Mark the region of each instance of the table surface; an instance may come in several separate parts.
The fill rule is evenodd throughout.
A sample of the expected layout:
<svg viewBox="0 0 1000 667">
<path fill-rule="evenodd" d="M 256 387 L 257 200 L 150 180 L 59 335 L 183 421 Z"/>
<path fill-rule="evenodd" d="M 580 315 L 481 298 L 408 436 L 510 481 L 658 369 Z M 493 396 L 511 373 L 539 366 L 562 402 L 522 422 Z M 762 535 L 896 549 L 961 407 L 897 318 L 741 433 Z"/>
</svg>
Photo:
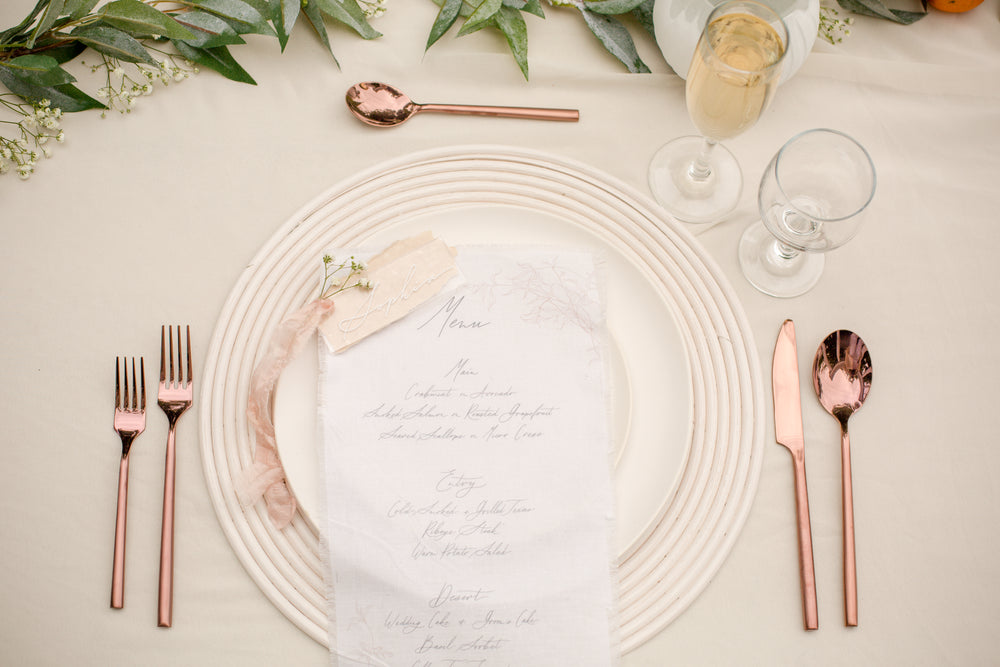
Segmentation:
<svg viewBox="0 0 1000 667">
<path fill-rule="evenodd" d="M 131 457 L 126 609 L 108 609 L 119 442 L 111 427 L 112 357 L 143 354 L 155 368 L 161 323 L 190 323 L 196 363 L 201 361 L 225 300 L 250 258 L 300 206 L 331 186 L 383 160 L 430 148 L 474 143 L 525 147 L 593 165 L 646 193 L 646 164 L 660 144 L 693 130 L 684 105 L 684 87 L 647 36 L 637 44 L 653 74 L 628 75 L 597 43 L 571 9 L 547 8 L 547 20 L 529 19 L 531 81 L 525 83 L 501 40 L 490 35 L 448 36 L 425 54 L 423 46 L 437 7 L 428 2 L 393 2 L 375 25 L 386 36 L 370 43 L 332 27 L 339 70 L 305 26 L 299 26 L 283 55 L 272 40 L 253 38 L 235 53 L 259 85 L 234 84 L 208 71 L 142 99 L 129 116 L 83 113 L 64 118 L 67 139 L 27 182 L 0 176 L 3 391 L 1 404 L 3 480 L 0 486 L 0 622 L 5 628 L 0 663 L 40 665 L 325 665 L 329 652 L 284 618 L 244 571 L 221 530 L 203 478 L 196 407 L 179 422 L 175 624 L 169 631 L 155 627 L 164 423 L 155 407 Z M 689 226 L 731 283 L 749 318 L 767 386 L 774 339 L 785 317 L 797 321 L 821 627 L 816 633 L 802 631 L 790 457 L 774 442 L 769 390 L 763 466 L 756 500 L 734 549 L 702 595 L 664 631 L 621 660 L 625 667 L 648 665 L 995 664 L 1000 655 L 993 632 L 1000 613 L 1000 454 L 992 415 L 997 401 L 1000 251 L 1000 0 L 988 0 L 967 15 L 933 14 L 908 27 L 857 16 L 851 36 L 838 46 L 818 42 L 799 73 L 783 85 L 757 127 L 727 143 L 740 160 L 747 182 L 738 210 L 715 225 Z M 821 284 L 802 297 L 782 301 L 759 294 L 740 276 L 735 242 L 755 217 L 754 184 L 775 149 L 797 131 L 820 126 L 842 129 L 867 145 L 879 170 L 878 192 L 866 224 L 853 242 L 829 254 Z M 860 332 L 873 352 L 874 384 L 869 400 L 852 421 L 861 626 L 848 630 L 842 622 L 839 427 L 808 394 L 808 361 L 823 335 L 840 327 Z M 425 115 L 393 131 L 364 127 L 347 114 L 342 91 L 361 79 L 394 82 L 420 101 L 576 107 L 583 114 L 578 125 Z M 34 3 L 18 0 L 0 5 L 0 25 L 13 25 Z M 95 90 L 98 83 L 78 65 L 79 77 Z"/>
</svg>

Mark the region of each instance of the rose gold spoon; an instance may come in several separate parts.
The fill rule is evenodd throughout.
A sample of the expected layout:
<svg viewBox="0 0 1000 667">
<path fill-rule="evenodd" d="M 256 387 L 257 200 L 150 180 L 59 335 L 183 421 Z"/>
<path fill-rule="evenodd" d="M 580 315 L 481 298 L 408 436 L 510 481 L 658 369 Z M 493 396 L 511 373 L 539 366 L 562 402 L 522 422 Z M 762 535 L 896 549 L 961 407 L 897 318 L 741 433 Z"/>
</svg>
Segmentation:
<svg viewBox="0 0 1000 667">
<path fill-rule="evenodd" d="M 418 104 L 397 89 L 389 85 L 376 82 L 363 82 L 351 86 L 346 93 L 346 102 L 350 111 L 363 122 L 371 126 L 388 127 L 403 123 L 416 113 L 429 112 L 516 118 L 570 122 L 579 121 L 579 110 L 566 109 L 482 106 L 437 104 Z"/>
<path fill-rule="evenodd" d="M 842 435 L 842 481 L 845 614 L 846 626 L 858 626 L 857 592 L 850 443 L 848 428 L 848 420 L 863 404 L 869 392 L 872 381 L 872 365 L 868 348 L 862 339 L 851 331 L 839 330 L 828 335 L 818 348 L 813 366 L 814 389 L 822 406 L 840 422 Z"/>
</svg>

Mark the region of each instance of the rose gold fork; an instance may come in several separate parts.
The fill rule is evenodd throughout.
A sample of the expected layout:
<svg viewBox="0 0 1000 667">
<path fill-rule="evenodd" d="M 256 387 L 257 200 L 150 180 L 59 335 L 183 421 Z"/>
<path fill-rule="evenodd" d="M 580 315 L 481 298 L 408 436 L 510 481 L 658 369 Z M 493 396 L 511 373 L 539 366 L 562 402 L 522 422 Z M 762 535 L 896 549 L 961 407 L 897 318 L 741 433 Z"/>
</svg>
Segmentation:
<svg viewBox="0 0 1000 667">
<path fill-rule="evenodd" d="M 140 384 L 136 385 L 136 373 L 134 357 L 131 366 L 132 376 L 131 393 L 128 376 L 129 366 L 127 359 L 116 358 L 114 429 L 120 436 L 122 444 L 122 451 L 120 463 L 116 517 L 111 600 L 111 607 L 115 609 L 123 608 L 124 598 L 125 552 L 129 457 L 130 448 L 135 438 L 144 431 L 146 399 L 143 357 L 140 357 Z M 123 372 L 120 367 L 120 360 L 124 367 Z"/>
<path fill-rule="evenodd" d="M 160 560 L 159 585 L 158 627 L 172 627 L 174 507 L 175 469 L 175 435 L 177 419 L 193 404 L 193 381 L 190 339 L 190 326 L 186 327 L 186 373 L 181 361 L 182 357 L 181 328 L 177 325 L 177 364 L 174 363 L 173 331 L 172 327 L 162 326 L 161 331 L 161 356 L 158 404 L 168 418 L 169 427 L 166 450 Z M 166 368 L 169 354 L 169 376 Z"/>
</svg>

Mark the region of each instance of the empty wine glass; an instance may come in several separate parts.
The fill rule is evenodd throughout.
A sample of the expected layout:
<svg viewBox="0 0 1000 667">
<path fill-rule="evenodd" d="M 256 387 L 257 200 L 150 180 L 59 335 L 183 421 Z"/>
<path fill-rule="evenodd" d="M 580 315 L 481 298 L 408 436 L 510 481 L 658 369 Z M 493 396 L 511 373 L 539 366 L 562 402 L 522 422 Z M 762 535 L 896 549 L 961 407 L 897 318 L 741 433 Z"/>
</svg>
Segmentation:
<svg viewBox="0 0 1000 667">
<path fill-rule="evenodd" d="M 792 297 L 805 293 L 817 283 L 823 271 L 825 252 L 840 246 L 855 236 L 863 219 L 863 214 L 874 197 L 876 182 L 875 168 L 868 153 L 856 140 L 841 132 L 829 129 L 813 129 L 799 134 L 788 141 L 770 161 L 760 183 L 758 201 L 761 220 L 748 228 L 741 237 L 738 253 L 744 275 L 758 290 L 776 297 Z"/>
<path fill-rule="evenodd" d="M 677 218 L 687 222 L 715 222 L 736 207 L 742 190 L 742 177 L 739 165 L 732 153 L 717 142 L 736 136 L 753 125 L 770 102 L 778 82 L 782 61 L 788 45 L 788 31 L 782 18 L 767 6 L 750 0 L 733 0 L 719 5 L 710 13 L 692 59 L 686 81 L 686 98 L 689 115 L 702 136 L 680 137 L 666 144 L 654 156 L 649 167 L 649 182 L 652 193 L 659 203 Z"/>
</svg>

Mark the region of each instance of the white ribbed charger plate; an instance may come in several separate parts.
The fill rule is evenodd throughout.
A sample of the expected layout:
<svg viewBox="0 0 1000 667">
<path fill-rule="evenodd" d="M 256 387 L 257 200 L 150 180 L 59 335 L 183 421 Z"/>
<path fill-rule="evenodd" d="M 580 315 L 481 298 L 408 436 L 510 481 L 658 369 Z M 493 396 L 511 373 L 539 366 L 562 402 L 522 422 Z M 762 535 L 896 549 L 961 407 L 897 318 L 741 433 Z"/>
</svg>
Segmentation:
<svg viewBox="0 0 1000 667">
<path fill-rule="evenodd" d="M 207 356 L 201 394 L 201 449 L 207 484 L 223 530 L 244 567 L 268 598 L 293 622 L 318 642 L 327 643 L 327 617 L 319 539 L 311 523 L 299 515 L 285 531 L 273 529 L 262 503 L 244 511 L 237 500 L 233 483 L 252 460 L 253 444 L 244 415 L 251 373 L 278 322 L 314 296 L 321 254 L 331 248 L 354 247 L 403 218 L 433 211 L 494 204 L 544 211 L 592 233 L 629 260 L 647 276 L 671 310 L 687 350 L 692 419 L 687 454 L 680 471 L 665 471 L 666 499 L 641 535 L 619 555 L 619 604 L 622 652 L 633 650 L 668 625 L 699 595 L 720 567 L 740 532 L 756 491 L 762 459 L 764 416 L 762 379 L 749 326 L 739 304 L 719 269 L 688 233 L 632 188 L 591 167 L 537 152 L 494 146 L 473 146 L 428 151 L 381 164 L 330 189 L 301 209 L 265 244 L 240 277 L 220 315 Z"/>
</svg>

